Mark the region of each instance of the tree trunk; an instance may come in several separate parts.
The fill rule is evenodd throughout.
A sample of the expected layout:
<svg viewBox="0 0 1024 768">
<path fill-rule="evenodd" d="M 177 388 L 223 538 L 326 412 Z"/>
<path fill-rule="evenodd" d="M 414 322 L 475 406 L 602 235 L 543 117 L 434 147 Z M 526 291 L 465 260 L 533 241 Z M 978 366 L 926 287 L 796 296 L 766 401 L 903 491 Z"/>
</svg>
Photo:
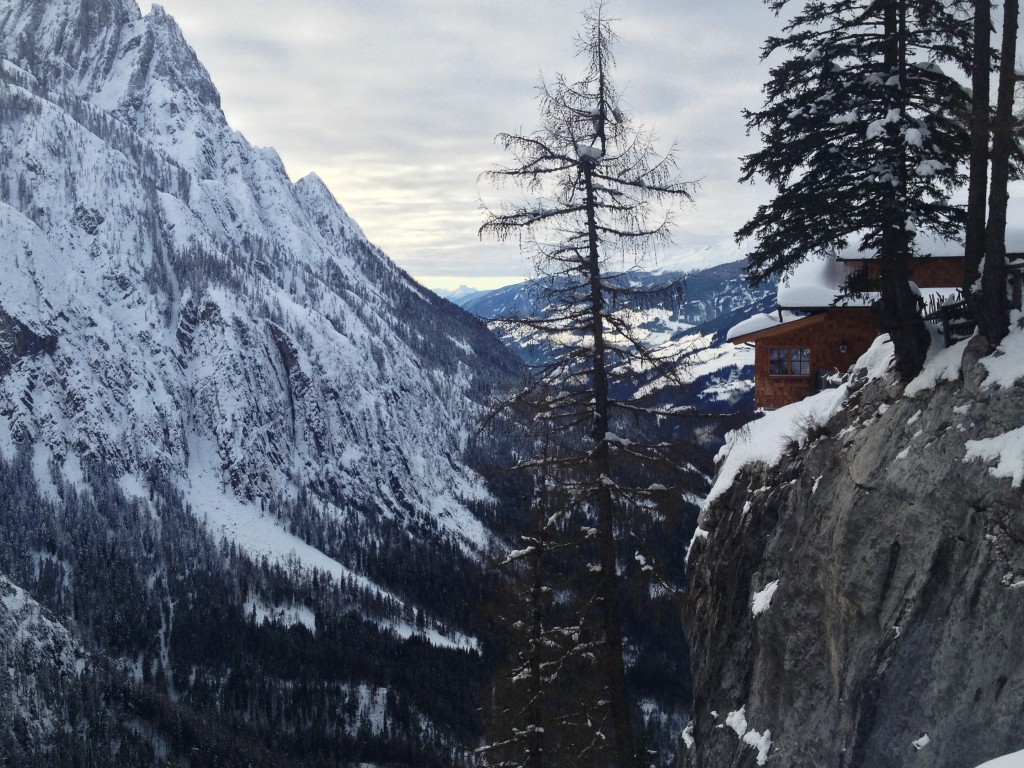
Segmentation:
<svg viewBox="0 0 1024 768">
<path fill-rule="evenodd" d="M 921 315 L 919 302 L 909 285 L 913 235 L 908 231 L 907 200 L 907 175 L 910 171 L 906 146 L 901 127 L 907 123 L 905 88 L 907 74 L 906 31 L 906 0 L 887 0 L 884 16 L 885 34 L 889 42 L 885 57 L 888 70 L 899 79 L 895 106 L 902 117 L 898 126 L 889 126 L 890 162 L 897 179 L 896 187 L 885 191 L 889 196 L 889 220 L 883 235 L 879 256 L 880 324 L 883 331 L 889 333 L 893 344 L 897 371 L 904 381 L 910 380 L 922 370 L 931 339 Z"/>
<path fill-rule="evenodd" d="M 988 224 L 986 230 L 985 257 L 982 275 L 982 288 L 977 317 L 979 330 L 993 346 L 998 344 L 1009 331 L 1009 312 L 1006 284 L 1006 250 L 1005 239 L 1008 186 L 1014 129 L 1013 105 L 1015 81 L 1015 60 L 1018 24 L 1019 0 L 1005 0 L 996 116 L 994 121 L 991 159 L 992 169 Z"/>
<path fill-rule="evenodd" d="M 963 286 L 963 295 L 977 318 L 979 310 L 978 301 L 980 271 L 985 251 L 986 208 L 988 177 L 989 110 L 990 67 L 991 0 L 973 0 L 974 6 L 971 85 L 972 89 L 971 137 L 967 217 L 965 233 L 965 262 Z"/>
<path fill-rule="evenodd" d="M 897 373 L 903 381 L 908 381 L 921 372 L 930 345 L 931 337 L 921 317 L 919 297 L 911 290 L 906 270 L 889 272 L 881 278 L 879 310 L 879 324 L 882 330 L 889 333 L 893 346 Z"/>
<path fill-rule="evenodd" d="M 544 722 L 540 709 L 543 684 L 542 679 L 541 656 L 544 641 L 543 634 L 544 566 L 543 559 L 546 555 L 546 521 L 551 512 L 548 494 L 548 476 L 550 456 L 549 438 L 545 437 L 544 450 L 539 481 L 540 485 L 535 520 L 536 551 L 532 562 L 533 574 L 530 604 L 531 618 L 529 655 L 528 726 L 531 730 L 527 738 L 527 755 L 524 768 L 542 768 L 545 758 L 543 746 L 542 733 L 539 729 Z"/>
<path fill-rule="evenodd" d="M 620 768 L 634 768 L 636 761 L 632 716 L 626 680 L 617 556 L 614 525 L 614 500 L 608 483 L 611 479 L 610 451 L 606 437 L 609 430 L 610 414 L 607 368 L 607 346 L 604 336 L 604 290 L 602 284 L 596 220 L 596 198 L 591 169 L 585 162 L 583 167 L 586 193 L 589 251 L 587 256 L 590 274 L 594 411 L 593 438 L 596 447 L 593 453 L 594 469 L 599 481 L 597 493 L 598 543 L 601 569 L 600 584 L 601 609 L 605 651 L 603 664 L 614 734 L 615 764 Z"/>
</svg>

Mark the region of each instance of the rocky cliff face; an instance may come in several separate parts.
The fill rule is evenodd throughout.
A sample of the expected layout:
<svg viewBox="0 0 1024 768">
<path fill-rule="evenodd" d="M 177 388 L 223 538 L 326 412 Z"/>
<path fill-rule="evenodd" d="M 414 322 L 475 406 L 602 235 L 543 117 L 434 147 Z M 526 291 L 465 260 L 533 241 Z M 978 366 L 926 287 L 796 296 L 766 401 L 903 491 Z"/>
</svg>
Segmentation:
<svg viewBox="0 0 1024 768">
<path fill-rule="evenodd" d="M 776 411 L 773 435 L 751 424 L 748 441 L 783 440 L 788 443 L 777 464 L 747 464 L 704 510 L 690 555 L 688 596 L 684 617 L 692 647 L 695 692 L 693 722 L 679 761 L 685 768 L 744 766 L 907 766 L 963 768 L 1023 747 L 1020 720 L 1024 707 L 1024 648 L 1018 638 L 1024 623 L 1024 386 L 1024 333 L 1017 331 L 994 356 L 981 357 L 978 340 L 938 353 L 921 376 L 905 388 L 887 374 L 872 378 L 863 368 L 841 392 L 824 394 L 831 418 L 818 417 L 810 406 L 784 430 Z"/>
</svg>

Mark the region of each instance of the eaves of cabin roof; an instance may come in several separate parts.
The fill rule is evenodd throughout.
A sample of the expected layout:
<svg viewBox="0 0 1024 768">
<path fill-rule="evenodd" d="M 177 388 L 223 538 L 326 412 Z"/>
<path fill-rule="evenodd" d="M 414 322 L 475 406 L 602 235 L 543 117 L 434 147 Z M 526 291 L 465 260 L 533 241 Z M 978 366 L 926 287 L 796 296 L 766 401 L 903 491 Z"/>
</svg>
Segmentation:
<svg viewBox="0 0 1024 768">
<path fill-rule="evenodd" d="M 771 326 L 766 328 L 729 339 L 732 344 L 748 343 L 766 339 L 793 331 L 822 323 L 826 317 L 826 312 L 819 309 L 817 313 Z"/>
<path fill-rule="evenodd" d="M 820 314 L 836 309 L 863 310 L 870 309 L 880 297 L 879 292 L 866 292 L 861 294 L 861 298 L 845 303 L 831 302 L 827 304 L 816 304 L 804 306 L 797 304 L 776 304 L 779 310 L 812 314 Z M 837 301 L 844 301 L 844 298 L 838 298 Z"/>
</svg>

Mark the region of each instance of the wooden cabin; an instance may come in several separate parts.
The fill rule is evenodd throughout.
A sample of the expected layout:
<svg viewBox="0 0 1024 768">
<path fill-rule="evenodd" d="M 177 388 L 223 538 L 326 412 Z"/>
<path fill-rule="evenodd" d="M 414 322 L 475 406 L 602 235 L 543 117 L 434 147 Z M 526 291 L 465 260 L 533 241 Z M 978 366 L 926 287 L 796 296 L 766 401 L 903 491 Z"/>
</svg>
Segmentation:
<svg viewBox="0 0 1024 768">
<path fill-rule="evenodd" d="M 874 314 L 869 307 L 835 307 L 813 314 L 804 315 L 749 332 L 729 336 L 730 342 L 753 344 L 755 351 L 755 405 L 761 408 L 777 408 L 799 400 L 818 391 L 824 386 L 828 375 L 845 371 L 868 349 L 877 335 Z"/>
<path fill-rule="evenodd" d="M 965 258 L 961 255 L 944 257 L 934 256 L 922 256 L 912 260 L 909 279 L 921 289 L 936 288 L 953 288 L 960 287 L 963 281 Z M 879 272 L 877 260 L 863 257 L 850 257 L 839 259 L 853 269 L 865 269 L 869 279 L 877 279 Z"/>
<path fill-rule="evenodd" d="M 811 261 L 798 267 L 788 281 L 780 284 L 776 312 L 755 316 L 733 327 L 726 336 L 731 343 L 752 345 L 755 350 L 755 405 L 760 408 L 773 409 L 795 402 L 828 386 L 828 376 L 846 371 L 871 345 L 879 333 L 871 296 L 856 300 L 843 300 L 842 289 L 847 277 L 856 270 L 867 270 L 869 278 L 877 274 L 877 263 L 858 257 Z M 962 284 L 963 256 L 948 257 L 924 257 L 913 260 L 911 280 L 920 288 L 954 290 Z"/>
</svg>

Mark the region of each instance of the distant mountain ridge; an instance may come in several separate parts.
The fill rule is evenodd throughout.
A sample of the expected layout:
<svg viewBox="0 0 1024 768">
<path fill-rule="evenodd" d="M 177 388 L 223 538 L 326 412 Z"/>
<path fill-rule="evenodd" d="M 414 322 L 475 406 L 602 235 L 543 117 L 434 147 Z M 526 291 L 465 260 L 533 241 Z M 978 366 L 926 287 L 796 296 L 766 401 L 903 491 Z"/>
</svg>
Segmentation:
<svg viewBox="0 0 1024 768">
<path fill-rule="evenodd" d="M 481 292 L 481 290 L 467 285 L 460 285 L 457 289 L 434 289 L 434 293 L 460 306 L 465 300 L 474 295 Z"/>
<path fill-rule="evenodd" d="M 460 762 L 460 739 L 472 731 L 472 696 L 454 704 L 437 699 L 433 670 L 445 669 L 463 689 L 480 676 L 480 633 L 473 610 L 485 588 L 478 562 L 492 537 L 486 520 L 497 502 L 464 453 L 476 418 L 519 374 L 519 364 L 479 321 L 420 287 L 370 242 L 315 175 L 291 183 L 275 151 L 255 148 L 226 124 L 216 88 L 173 20 L 159 5 L 143 16 L 132 0 L 0 0 L 0 474 L 7 478 L 9 514 L 0 521 L 0 571 L 111 660 L 126 682 L 213 716 L 238 719 L 257 733 L 282 711 L 266 701 L 287 694 L 295 702 L 268 759 L 283 760 L 303 743 L 319 756 L 333 737 L 344 759 L 391 760 L 405 750 L 423 765 Z M 299 670 L 273 645 L 290 632 L 308 663 Z M 41 764 L 61 764 L 53 742 L 38 743 Z"/>
<path fill-rule="evenodd" d="M 680 364 L 689 368 L 688 376 L 693 385 L 687 393 L 670 392 L 666 395 L 679 405 L 700 405 L 703 410 L 716 411 L 742 405 L 752 407 L 753 367 L 752 350 L 727 344 L 725 336 L 729 328 L 751 315 L 772 310 L 775 305 L 776 281 L 769 281 L 756 287 L 749 285 L 743 273 L 744 261 L 735 261 L 689 272 L 655 272 L 633 271 L 618 279 L 642 291 L 675 284 L 679 289 L 651 304 L 622 307 L 633 313 L 635 321 L 647 334 L 648 343 L 658 347 L 669 345 L 679 356 Z M 518 327 L 514 321 L 517 317 L 544 316 L 543 285 L 534 280 L 476 293 L 448 299 L 488 322 L 497 335 L 527 363 L 544 362 L 550 353 L 549 341 L 543 336 Z"/>
<path fill-rule="evenodd" d="M 758 287 L 751 287 L 742 273 L 746 261 L 739 260 L 689 271 L 631 271 L 624 277 L 639 288 L 651 288 L 678 282 L 682 288 L 679 301 L 672 309 L 677 322 L 699 325 L 737 309 L 745 307 L 768 296 L 774 296 L 776 282 L 770 281 Z M 454 294 L 444 297 L 478 316 L 488 320 L 516 315 L 524 315 L 541 310 L 539 292 L 541 286 L 535 281 L 527 281 L 495 289 L 474 291 L 460 295 Z"/>
</svg>

